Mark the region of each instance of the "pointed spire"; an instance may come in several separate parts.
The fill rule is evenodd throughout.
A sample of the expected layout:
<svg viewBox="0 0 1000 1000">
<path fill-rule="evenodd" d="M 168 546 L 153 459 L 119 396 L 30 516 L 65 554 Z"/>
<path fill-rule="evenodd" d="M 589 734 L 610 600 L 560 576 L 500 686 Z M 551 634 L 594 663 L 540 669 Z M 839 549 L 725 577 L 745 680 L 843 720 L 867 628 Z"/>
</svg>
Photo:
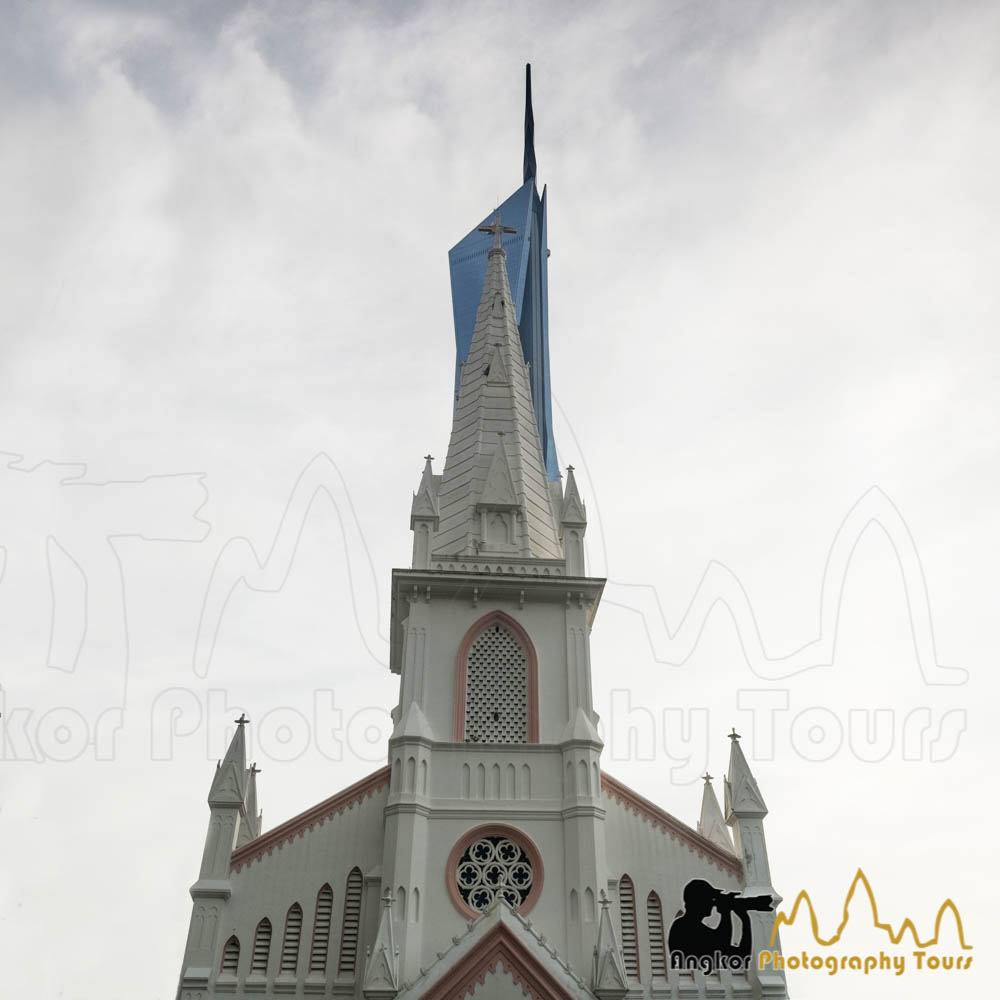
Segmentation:
<svg viewBox="0 0 1000 1000">
<path fill-rule="evenodd" d="M 468 359 L 462 369 L 450 443 L 438 494 L 440 498 L 440 528 L 433 541 L 433 554 L 447 557 L 498 554 L 528 558 L 560 559 L 562 554 L 532 402 L 528 370 L 524 360 L 505 262 L 505 251 L 497 243 L 509 227 L 503 226 L 498 213 L 492 225 L 483 227 L 494 235 Z M 500 481 L 509 495 L 499 498 L 494 491 Z"/>
<path fill-rule="evenodd" d="M 602 888 L 600 896 L 601 909 L 597 940 L 594 951 L 593 976 L 592 981 L 593 991 L 600 1000 L 619 1000 L 628 991 L 628 981 L 624 963 L 619 947 L 610 913 L 610 901 Z"/>
<path fill-rule="evenodd" d="M 240 847 L 259 836 L 262 829 L 262 815 L 259 811 L 257 795 L 257 788 L 256 775 L 262 772 L 253 762 L 246 775 L 245 817 L 241 820 L 238 833 L 236 846 Z"/>
<path fill-rule="evenodd" d="M 718 846 L 733 853 L 733 844 L 726 826 L 720 806 L 712 784 L 712 776 L 706 772 L 704 776 L 704 785 L 700 819 L 697 825 L 697 832 Z"/>
<path fill-rule="evenodd" d="M 531 90 L 531 68 L 530 63 L 526 65 L 526 86 L 524 136 L 523 181 L 526 183 L 536 177 L 537 170 L 534 146 L 534 125 Z"/>
<path fill-rule="evenodd" d="M 217 768 L 210 791 L 208 800 L 210 805 L 243 805 L 245 800 L 247 783 L 245 727 L 249 721 L 243 712 L 237 721 L 237 728 L 224 759 L 217 764 Z"/>
<path fill-rule="evenodd" d="M 729 737 L 731 741 L 730 761 L 728 775 L 724 782 L 725 818 L 728 824 L 732 825 L 734 818 L 749 817 L 765 817 L 768 811 L 754 777 L 740 746 L 740 736 L 734 729 Z"/>
<path fill-rule="evenodd" d="M 363 984 L 363 992 L 367 1000 L 385 1000 L 395 996 L 399 989 L 398 958 L 394 942 L 393 925 L 391 910 L 393 902 L 391 889 L 387 886 L 381 898 L 382 905 L 379 925 L 375 943 L 367 956 Z"/>
<path fill-rule="evenodd" d="M 415 519 L 420 518 L 437 519 L 439 515 L 439 508 L 437 492 L 438 478 L 434 476 L 432 467 L 433 457 L 428 454 L 425 458 L 425 464 L 418 489 L 414 495 L 411 507 L 411 531 L 415 526 Z"/>
<path fill-rule="evenodd" d="M 570 465 L 567 469 L 567 473 L 561 520 L 562 524 L 571 524 L 577 526 L 586 526 L 587 519 L 585 506 L 581 499 L 574 475 L 574 466 Z"/>
</svg>

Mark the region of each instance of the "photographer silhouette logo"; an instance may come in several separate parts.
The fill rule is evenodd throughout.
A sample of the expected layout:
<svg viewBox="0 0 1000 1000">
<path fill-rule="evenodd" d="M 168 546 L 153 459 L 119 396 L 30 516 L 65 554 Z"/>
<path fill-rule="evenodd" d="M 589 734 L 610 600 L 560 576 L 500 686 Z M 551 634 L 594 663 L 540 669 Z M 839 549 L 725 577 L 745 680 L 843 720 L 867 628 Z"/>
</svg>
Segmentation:
<svg viewBox="0 0 1000 1000">
<path fill-rule="evenodd" d="M 719 889 L 702 879 L 691 879 L 683 890 L 683 909 L 674 920 L 669 931 L 668 940 L 671 967 L 680 970 L 699 969 L 706 973 L 719 969 L 741 972 L 748 971 L 754 954 L 750 917 L 750 911 L 772 911 L 774 902 L 771 895 L 749 897 Z"/>
</svg>

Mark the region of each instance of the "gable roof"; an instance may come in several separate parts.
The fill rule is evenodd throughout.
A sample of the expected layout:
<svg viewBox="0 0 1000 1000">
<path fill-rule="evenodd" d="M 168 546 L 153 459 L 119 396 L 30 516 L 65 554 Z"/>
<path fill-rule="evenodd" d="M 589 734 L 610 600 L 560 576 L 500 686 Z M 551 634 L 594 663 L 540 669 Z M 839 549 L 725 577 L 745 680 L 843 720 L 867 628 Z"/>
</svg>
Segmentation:
<svg viewBox="0 0 1000 1000">
<path fill-rule="evenodd" d="M 294 839 L 303 835 L 317 825 L 322 826 L 326 820 L 351 808 L 364 800 L 389 783 L 390 767 L 386 766 L 329 798 L 233 851 L 231 859 L 231 870 L 240 871 L 244 865 L 249 865 Z"/>
<path fill-rule="evenodd" d="M 744 871 L 740 860 L 731 852 L 720 847 L 655 804 L 602 770 L 601 775 L 602 790 L 610 797 L 629 810 L 665 833 L 673 839 L 683 843 L 720 869 L 741 877 Z"/>
<path fill-rule="evenodd" d="M 404 983 L 396 1000 L 461 1000 L 485 982 L 487 974 L 502 971 L 509 975 L 525 995 L 537 1000 L 593 1000 L 594 996 L 585 983 L 533 929 L 530 921 L 511 910 L 503 900 L 497 900 L 483 915 L 468 923 L 466 933 L 460 937 L 413 983 Z"/>
</svg>

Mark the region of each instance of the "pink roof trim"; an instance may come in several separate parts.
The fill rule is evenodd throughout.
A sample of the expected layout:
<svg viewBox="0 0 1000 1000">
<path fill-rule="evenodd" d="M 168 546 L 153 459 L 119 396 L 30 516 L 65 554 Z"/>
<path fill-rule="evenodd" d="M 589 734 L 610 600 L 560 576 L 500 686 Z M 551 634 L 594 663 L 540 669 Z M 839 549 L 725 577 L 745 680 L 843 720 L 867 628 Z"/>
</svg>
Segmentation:
<svg viewBox="0 0 1000 1000">
<path fill-rule="evenodd" d="M 326 820 L 347 810 L 364 800 L 389 783 L 390 767 L 386 766 L 329 798 L 233 851 L 230 864 L 231 870 L 240 871 L 244 865 L 249 865 L 294 839 L 303 835 L 317 825 L 322 826 Z"/>
<path fill-rule="evenodd" d="M 741 877 L 744 870 L 738 858 L 719 847 L 673 816 L 602 770 L 601 775 L 602 789 L 614 800 L 667 834 L 673 839 L 686 844 L 689 849 L 704 857 L 718 868 Z"/>
</svg>

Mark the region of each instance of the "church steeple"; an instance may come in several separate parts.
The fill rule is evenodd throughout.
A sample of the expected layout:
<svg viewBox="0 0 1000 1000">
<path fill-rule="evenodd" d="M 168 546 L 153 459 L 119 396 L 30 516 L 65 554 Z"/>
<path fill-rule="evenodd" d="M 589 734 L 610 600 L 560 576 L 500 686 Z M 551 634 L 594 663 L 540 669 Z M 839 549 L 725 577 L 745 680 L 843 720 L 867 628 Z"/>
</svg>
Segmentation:
<svg viewBox="0 0 1000 1000">
<path fill-rule="evenodd" d="M 492 224 L 480 228 L 494 236 L 467 361 L 462 368 L 450 443 L 438 495 L 441 525 L 433 540 L 434 556 L 506 555 L 521 558 L 559 559 L 563 558 L 532 401 L 528 369 L 524 362 L 501 238 L 515 230 L 503 224 L 498 211 Z"/>
</svg>

